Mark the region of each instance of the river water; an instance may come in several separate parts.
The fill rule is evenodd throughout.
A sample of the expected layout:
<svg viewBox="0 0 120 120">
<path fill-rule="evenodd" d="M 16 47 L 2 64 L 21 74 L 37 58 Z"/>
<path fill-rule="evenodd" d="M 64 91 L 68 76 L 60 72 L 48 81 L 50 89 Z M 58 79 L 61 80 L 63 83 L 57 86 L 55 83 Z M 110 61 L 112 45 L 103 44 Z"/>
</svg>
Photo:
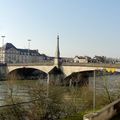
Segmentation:
<svg viewBox="0 0 120 120">
<path fill-rule="evenodd" d="M 5 102 L 11 95 L 12 92 L 12 96 L 16 97 L 19 96 L 19 98 L 23 99 L 23 101 L 29 101 L 29 97 L 28 93 L 30 89 L 31 84 L 33 86 L 35 86 L 41 84 L 43 84 L 47 82 L 47 80 L 43 79 L 45 80 L 21 80 L 5 81 L 0 81 L 0 106 L 3 105 L 4 105 L 7 103 Z M 120 90 L 120 74 L 113 74 L 113 75 L 97 76 L 95 82 L 96 80 L 96 90 L 101 91 L 103 88 L 104 90 L 104 85 L 106 85 L 108 89 L 112 91 L 119 90 Z M 93 88 L 93 77 L 89 77 L 89 87 L 92 88 Z"/>
<path fill-rule="evenodd" d="M 99 76 L 95 77 L 96 90 L 99 91 L 103 91 L 101 90 L 105 89 L 105 87 L 110 91 L 116 91 L 120 90 L 120 74 L 113 74 L 109 75 Z M 92 88 L 93 88 L 93 84 L 94 80 L 93 81 L 94 78 L 93 77 L 89 77 L 89 87 Z"/>
<path fill-rule="evenodd" d="M 48 81 L 45 79 L 43 80 L 21 80 L 5 81 L 0 81 L 0 106 L 3 105 L 7 104 L 6 101 L 7 100 L 12 96 L 12 97 L 16 97 L 16 98 L 18 97 L 25 102 L 29 101 L 29 94 L 28 94 L 30 89 L 32 86 L 36 86 L 40 84 L 40 85 L 43 84 L 44 84 Z"/>
</svg>

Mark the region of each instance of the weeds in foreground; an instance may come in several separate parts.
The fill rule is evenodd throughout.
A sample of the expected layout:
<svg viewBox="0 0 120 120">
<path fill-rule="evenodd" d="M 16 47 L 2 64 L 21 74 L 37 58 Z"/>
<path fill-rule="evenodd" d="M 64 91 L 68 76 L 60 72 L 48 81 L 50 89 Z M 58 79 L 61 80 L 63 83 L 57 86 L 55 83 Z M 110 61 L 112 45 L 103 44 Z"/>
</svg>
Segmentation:
<svg viewBox="0 0 120 120">
<path fill-rule="evenodd" d="M 8 97 L 6 97 L 6 104 L 8 104 L 10 105 L 0 108 L 0 119 L 3 120 L 49 120 L 59 120 L 57 119 L 66 120 L 75 120 L 82 119 L 83 115 L 84 114 L 88 111 L 92 111 L 93 103 L 93 91 L 87 87 L 77 87 L 53 86 L 47 86 L 38 84 L 30 85 L 27 86 L 29 98 L 29 102 L 24 103 L 22 99 L 21 100 L 18 96 L 14 96 L 14 91 L 15 91 L 13 86 L 16 81 L 14 80 L 10 80 L 12 81 L 8 81 L 8 85 L 9 93 Z M 108 104 L 110 99 L 112 98 L 112 94 L 108 94 L 109 90 L 108 91 L 107 86 L 106 84 L 107 94 L 106 96 L 99 94 L 101 95 L 96 95 L 96 100 L 98 100 L 96 103 L 96 109 L 98 109 L 102 107 L 106 104 Z"/>
</svg>

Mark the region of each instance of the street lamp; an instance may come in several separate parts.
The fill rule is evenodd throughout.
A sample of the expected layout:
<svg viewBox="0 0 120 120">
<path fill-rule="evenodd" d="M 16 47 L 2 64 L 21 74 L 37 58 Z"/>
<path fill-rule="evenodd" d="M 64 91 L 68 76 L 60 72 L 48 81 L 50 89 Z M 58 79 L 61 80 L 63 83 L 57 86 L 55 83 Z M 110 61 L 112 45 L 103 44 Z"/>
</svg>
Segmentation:
<svg viewBox="0 0 120 120">
<path fill-rule="evenodd" d="M 2 62 L 4 62 L 4 40 L 5 36 L 1 36 L 2 38 L 2 45 L 1 49 L 2 51 L 1 50 L 2 58 Z"/>
<path fill-rule="evenodd" d="M 96 71 L 94 69 L 93 78 L 93 112 L 95 112 L 96 104 Z"/>
<path fill-rule="evenodd" d="M 31 40 L 29 38 L 28 41 L 28 64 L 30 61 L 30 57 L 29 59 L 30 53 L 30 44 Z"/>
</svg>

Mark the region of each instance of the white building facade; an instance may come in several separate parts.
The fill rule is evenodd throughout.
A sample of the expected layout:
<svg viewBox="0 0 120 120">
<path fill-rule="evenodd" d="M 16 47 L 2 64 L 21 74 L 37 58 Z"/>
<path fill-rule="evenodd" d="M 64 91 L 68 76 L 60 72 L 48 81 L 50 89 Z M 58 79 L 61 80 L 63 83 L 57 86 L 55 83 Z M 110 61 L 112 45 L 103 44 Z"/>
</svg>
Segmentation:
<svg viewBox="0 0 120 120">
<path fill-rule="evenodd" d="M 74 57 L 74 62 L 77 63 L 88 63 L 88 61 L 87 57 L 77 56 Z"/>
<path fill-rule="evenodd" d="M 38 50 L 36 50 L 22 49 L 16 48 L 13 44 L 9 43 L 7 43 L 2 47 L 0 49 L 0 62 L 7 63 L 38 63 L 45 60 L 47 56 L 39 53 Z"/>
</svg>

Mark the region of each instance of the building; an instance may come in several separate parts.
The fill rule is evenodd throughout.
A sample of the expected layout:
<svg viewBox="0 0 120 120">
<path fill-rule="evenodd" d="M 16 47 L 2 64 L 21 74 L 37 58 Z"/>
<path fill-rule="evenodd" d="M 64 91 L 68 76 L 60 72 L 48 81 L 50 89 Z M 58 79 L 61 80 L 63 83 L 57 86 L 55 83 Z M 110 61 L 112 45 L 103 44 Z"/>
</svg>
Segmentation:
<svg viewBox="0 0 120 120">
<path fill-rule="evenodd" d="M 74 62 L 77 63 L 88 63 L 88 57 L 84 56 L 86 57 L 80 56 L 75 56 L 74 58 Z"/>
<path fill-rule="evenodd" d="M 0 62 L 7 63 L 37 63 L 41 61 L 43 61 L 47 59 L 47 56 L 43 54 L 41 54 L 37 51 L 39 50 L 22 49 L 16 48 L 13 44 L 9 43 L 6 43 L 3 47 L 0 48 Z"/>
</svg>

